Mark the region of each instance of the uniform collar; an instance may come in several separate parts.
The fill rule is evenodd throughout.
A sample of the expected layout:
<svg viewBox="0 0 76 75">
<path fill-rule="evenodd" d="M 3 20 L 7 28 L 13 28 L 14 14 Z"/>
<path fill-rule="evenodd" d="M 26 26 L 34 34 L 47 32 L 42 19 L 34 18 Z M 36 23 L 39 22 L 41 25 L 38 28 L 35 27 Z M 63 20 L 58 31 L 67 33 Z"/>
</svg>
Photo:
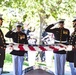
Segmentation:
<svg viewBox="0 0 76 75">
<path fill-rule="evenodd" d="M 16 33 L 21 33 L 21 31 L 20 31 Z"/>
</svg>

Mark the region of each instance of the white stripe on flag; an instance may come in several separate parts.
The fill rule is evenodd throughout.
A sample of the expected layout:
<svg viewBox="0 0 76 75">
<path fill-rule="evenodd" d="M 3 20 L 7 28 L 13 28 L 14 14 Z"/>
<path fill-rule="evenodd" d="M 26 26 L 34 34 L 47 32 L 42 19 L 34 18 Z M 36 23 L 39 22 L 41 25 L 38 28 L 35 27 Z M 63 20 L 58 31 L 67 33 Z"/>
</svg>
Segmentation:
<svg viewBox="0 0 76 75">
<path fill-rule="evenodd" d="M 38 47 L 40 46 L 34 46 L 35 50 L 38 51 L 43 51 Z"/>
<path fill-rule="evenodd" d="M 15 50 L 19 50 L 17 51 L 21 50 L 18 48 L 19 44 L 15 44 L 14 46 L 13 44 L 13 49 Z"/>
<path fill-rule="evenodd" d="M 48 51 L 53 51 L 53 49 L 52 49 L 48 46 L 44 46 L 44 48 Z"/>
<path fill-rule="evenodd" d="M 26 51 L 30 51 L 29 47 L 27 46 L 29 45 L 23 45 L 24 50 Z"/>
</svg>

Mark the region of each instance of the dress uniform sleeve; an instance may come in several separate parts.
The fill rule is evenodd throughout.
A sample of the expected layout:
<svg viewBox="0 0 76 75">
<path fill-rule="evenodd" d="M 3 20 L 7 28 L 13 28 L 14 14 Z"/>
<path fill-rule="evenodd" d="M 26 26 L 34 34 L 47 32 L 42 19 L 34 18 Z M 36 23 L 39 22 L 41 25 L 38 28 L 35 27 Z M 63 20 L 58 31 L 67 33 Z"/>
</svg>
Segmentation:
<svg viewBox="0 0 76 75">
<path fill-rule="evenodd" d="M 71 34 L 69 44 L 73 46 L 73 50 L 76 50 L 76 37 L 72 32 L 72 36 Z"/>
<path fill-rule="evenodd" d="M 28 44 L 27 35 L 25 33 L 25 44 Z"/>
<path fill-rule="evenodd" d="M 69 45 L 70 37 L 70 31 L 68 29 L 67 41 L 67 45 Z"/>
<path fill-rule="evenodd" d="M 73 41 L 73 45 L 75 45 L 76 43 L 76 36 Z"/>
<path fill-rule="evenodd" d="M 49 25 L 45 30 L 46 32 L 50 32 L 54 33 L 54 29 L 49 29 L 51 28 L 55 25 L 53 24 Z"/>
<path fill-rule="evenodd" d="M 75 36 L 72 42 L 72 46 L 73 44 L 74 49 L 76 49 L 76 38 Z"/>
<path fill-rule="evenodd" d="M 15 32 L 10 31 L 6 33 L 5 37 L 12 38 L 14 33 Z"/>
</svg>

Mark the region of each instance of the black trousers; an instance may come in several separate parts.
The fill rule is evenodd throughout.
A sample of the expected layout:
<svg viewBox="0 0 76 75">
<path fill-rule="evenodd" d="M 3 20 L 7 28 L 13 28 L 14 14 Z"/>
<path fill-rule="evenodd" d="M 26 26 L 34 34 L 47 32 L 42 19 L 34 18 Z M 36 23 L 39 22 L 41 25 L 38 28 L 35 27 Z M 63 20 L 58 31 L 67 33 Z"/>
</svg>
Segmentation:
<svg viewBox="0 0 76 75">
<path fill-rule="evenodd" d="M 4 50 L 0 48 L 0 68 L 2 68 L 4 64 L 5 56 L 5 50 Z"/>
<path fill-rule="evenodd" d="M 74 53 L 74 65 L 76 69 L 76 50 Z"/>
<path fill-rule="evenodd" d="M 72 50 L 74 51 L 68 51 L 67 53 L 66 60 L 69 62 L 73 62 L 74 63 L 74 67 L 76 67 L 76 50 Z"/>
<path fill-rule="evenodd" d="M 66 60 L 69 62 L 74 62 L 74 51 L 68 51 L 66 54 Z"/>
</svg>

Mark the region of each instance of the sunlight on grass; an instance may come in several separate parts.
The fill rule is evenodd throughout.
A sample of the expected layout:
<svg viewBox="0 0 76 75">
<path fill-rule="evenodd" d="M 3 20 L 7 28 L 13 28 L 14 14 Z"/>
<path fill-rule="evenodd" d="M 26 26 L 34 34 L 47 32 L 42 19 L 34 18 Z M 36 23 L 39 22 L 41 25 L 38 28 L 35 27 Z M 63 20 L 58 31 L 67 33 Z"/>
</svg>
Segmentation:
<svg viewBox="0 0 76 75">
<path fill-rule="evenodd" d="M 8 63 L 12 63 L 12 58 L 11 54 L 6 53 L 5 57 L 5 61 L 3 62 Z"/>
<path fill-rule="evenodd" d="M 12 55 L 8 53 L 6 53 L 5 58 L 5 59 L 4 63 L 9 65 L 12 64 Z M 24 64 L 22 65 L 29 66 L 28 62 L 24 61 Z"/>
</svg>

